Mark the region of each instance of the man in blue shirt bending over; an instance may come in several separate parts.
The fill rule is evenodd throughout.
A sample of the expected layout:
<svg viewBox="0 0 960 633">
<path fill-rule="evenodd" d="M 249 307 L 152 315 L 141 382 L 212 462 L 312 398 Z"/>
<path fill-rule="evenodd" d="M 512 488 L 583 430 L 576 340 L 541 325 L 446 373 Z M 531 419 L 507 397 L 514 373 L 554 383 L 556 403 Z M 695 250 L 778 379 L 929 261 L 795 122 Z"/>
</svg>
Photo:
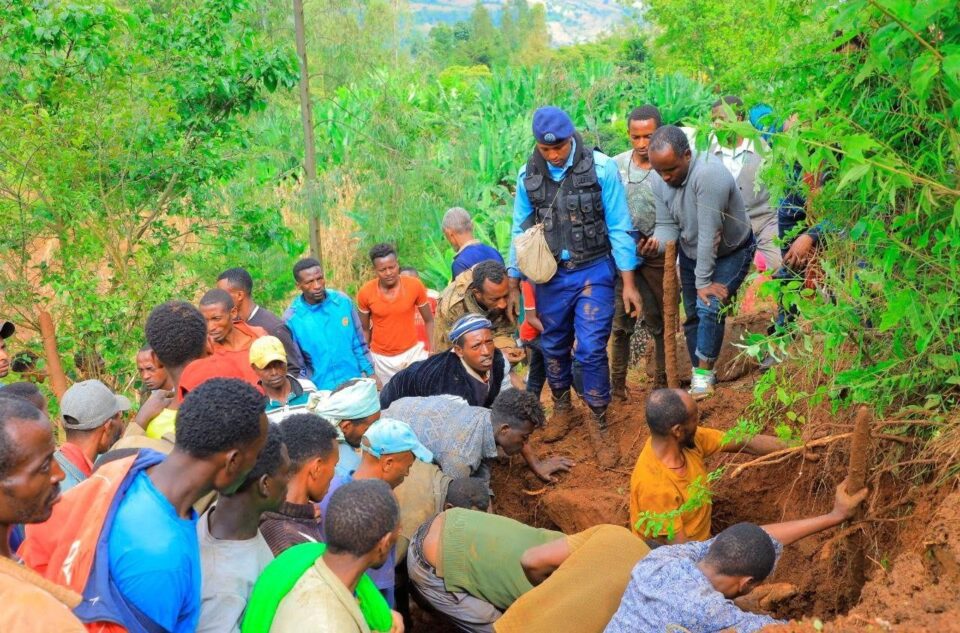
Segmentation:
<svg viewBox="0 0 960 633">
<path fill-rule="evenodd" d="M 527 228 L 542 223 L 545 240 L 559 267 L 551 280 L 535 286 L 537 311 L 543 326 L 541 342 L 554 403 L 553 415 L 546 428 L 545 441 L 558 440 L 567 433 L 573 415 L 569 391 L 572 383 L 571 350 L 576 339 L 575 357 L 583 371 L 583 398 L 592 412 L 588 432 L 601 467 L 613 467 L 620 458 L 614 441 L 607 437 L 606 410 L 610 400 L 610 383 L 606 347 L 612 329 L 616 270 L 622 278 L 625 312 L 637 316 L 641 303 L 634 281 L 637 248 L 629 232 L 633 228 L 617 166 L 611 158 L 588 147 L 576 131 L 570 117 L 560 109 L 549 105 L 534 112 L 532 129 L 537 144 L 525 167 L 519 171 L 513 221 L 509 271 L 511 288 L 509 312 L 514 319 L 518 314 L 521 272 L 518 268 L 515 241 Z"/>
<path fill-rule="evenodd" d="M 303 355 L 308 368 L 307 376 L 319 390 L 331 390 L 352 379 L 375 375 L 357 313 L 350 298 L 342 292 L 326 288 L 323 268 L 317 259 L 307 258 L 296 262 L 293 272 L 297 287 L 301 292 L 284 314 L 284 319 Z"/>
</svg>

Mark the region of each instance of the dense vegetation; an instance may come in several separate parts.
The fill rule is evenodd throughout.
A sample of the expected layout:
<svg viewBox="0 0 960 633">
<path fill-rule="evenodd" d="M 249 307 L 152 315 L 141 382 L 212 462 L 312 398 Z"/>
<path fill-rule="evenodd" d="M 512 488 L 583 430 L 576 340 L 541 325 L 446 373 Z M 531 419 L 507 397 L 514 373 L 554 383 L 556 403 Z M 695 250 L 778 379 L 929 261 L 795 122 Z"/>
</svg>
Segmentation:
<svg viewBox="0 0 960 633">
<path fill-rule="evenodd" d="M 794 169 L 826 177 L 822 190 L 811 199 L 811 215 L 831 228 L 822 260 L 826 296 L 794 288 L 789 299 L 802 309 L 804 328 L 747 344 L 749 352 L 811 356 L 825 377 L 808 390 L 775 375 L 760 382 L 762 414 L 801 417 L 798 403 L 867 401 L 885 412 L 917 404 L 948 412 L 960 379 L 958 279 L 960 119 L 960 21 L 955 2 L 892 0 L 691 4 L 690 0 L 651 0 L 645 21 L 597 43 L 551 50 L 541 7 L 511 0 L 498 15 L 478 6 L 467 20 L 424 33 L 414 30 L 402 5 L 389 2 L 307 2 L 308 39 L 313 85 L 325 258 L 332 284 L 352 291 L 368 274 L 363 250 L 381 239 L 397 242 L 404 263 L 416 265 L 434 288 L 444 285 L 451 254 L 437 227 L 444 209 L 458 204 L 475 212 L 483 236 L 505 250 L 515 174 L 530 148 L 529 113 L 549 101 L 567 108 L 588 137 L 609 153 L 625 150 L 624 119 L 630 108 L 647 100 L 660 106 L 669 122 L 704 123 L 709 103 L 720 94 L 739 92 L 748 103 L 770 102 L 779 121 L 796 112 L 800 124 L 772 137 L 766 177 L 779 196 L 795 184 Z M 106 361 L 105 374 L 130 384 L 132 351 L 140 344 L 143 315 L 158 300 L 177 295 L 192 297 L 225 265 L 247 265 L 255 272 L 260 300 L 279 308 L 291 297 L 290 264 L 306 250 L 304 206 L 298 190 L 302 152 L 291 17 L 285 5 L 256 0 L 24 2 L 4 1 L 0 30 L 0 243 L 3 249 L 1 313 L 33 326 L 39 306 L 55 313 L 66 354 L 97 351 Z"/>
</svg>

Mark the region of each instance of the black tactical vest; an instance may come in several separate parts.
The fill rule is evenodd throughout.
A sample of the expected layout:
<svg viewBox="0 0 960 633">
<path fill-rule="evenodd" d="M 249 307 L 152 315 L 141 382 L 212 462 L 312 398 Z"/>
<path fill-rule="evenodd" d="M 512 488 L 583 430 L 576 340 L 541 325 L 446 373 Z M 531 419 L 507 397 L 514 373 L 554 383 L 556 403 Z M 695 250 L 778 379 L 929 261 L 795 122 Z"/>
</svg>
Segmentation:
<svg viewBox="0 0 960 633">
<path fill-rule="evenodd" d="M 569 264 L 574 265 L 583 264 L 609 255 L 611 251 L 600 185 L 597 179 L 592 150 L 586 146 L 579 134 L 575 134 L 576 152 L 573 163 L 560 183 L 550 179 L 547 163 L 536 148 L 527 162 L 524 183 L 534 214 L 524 227 L 532 226 L 534 222 L 543 223 L 546 240 L 555 258 L 561 263 L 561 253 L 565 248 L 570 254 Z"/>
</svg>

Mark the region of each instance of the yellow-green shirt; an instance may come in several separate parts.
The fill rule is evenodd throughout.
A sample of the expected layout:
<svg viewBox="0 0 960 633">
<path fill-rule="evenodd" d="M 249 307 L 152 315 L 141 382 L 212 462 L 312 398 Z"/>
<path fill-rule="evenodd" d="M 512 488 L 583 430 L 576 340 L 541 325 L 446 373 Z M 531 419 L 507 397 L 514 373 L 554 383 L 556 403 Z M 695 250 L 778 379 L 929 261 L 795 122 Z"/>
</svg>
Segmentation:
<svg viewBox="0 0 960 633">
<path fill-rule="evenodd" d="M 170 409 L 165 409 L 150 421 L 146 430 L 146 435 L 151 438 L 156 439 L 162 439 L 164 435 L 175 433 L 175 426 L 177 411 Z"/>
</svg>

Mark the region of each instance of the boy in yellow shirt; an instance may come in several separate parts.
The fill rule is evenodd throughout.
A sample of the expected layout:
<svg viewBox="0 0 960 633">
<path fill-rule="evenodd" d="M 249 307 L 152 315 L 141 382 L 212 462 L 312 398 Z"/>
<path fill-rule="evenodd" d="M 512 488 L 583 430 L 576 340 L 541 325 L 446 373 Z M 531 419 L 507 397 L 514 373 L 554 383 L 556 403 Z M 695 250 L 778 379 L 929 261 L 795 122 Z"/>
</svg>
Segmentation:
<svg viewBox="0 0 960 633">
<path fill-rule="evenodd" d="M 636 526 L 640 512 L 664 513 L 678 510 L 698 488 L 691 484 L 706 486 L 708 472 L 704 460 L 718 451 L 731 452 L 743 451 L 752 455 L 764 455 L 786 446 L 779 439 L 768 435 L 758 435 L 746 442 L 723 443 L 724 431 L 699 427 L 699 410 L 697 404 L 687 392 L 679 389 L 660 389 L 651 392 L 646 405 L 646 418 L 650 434 L 639 456 L 631 477 L 630 502 L 630 526 L 635 534 L 664 542 L 680 543 L 690 540 L 705 540 L 710 538 L 711 516 L 711 504 L 704 503 L 693 509 L 676 515 L 659 526 Z"/>
</svg>

